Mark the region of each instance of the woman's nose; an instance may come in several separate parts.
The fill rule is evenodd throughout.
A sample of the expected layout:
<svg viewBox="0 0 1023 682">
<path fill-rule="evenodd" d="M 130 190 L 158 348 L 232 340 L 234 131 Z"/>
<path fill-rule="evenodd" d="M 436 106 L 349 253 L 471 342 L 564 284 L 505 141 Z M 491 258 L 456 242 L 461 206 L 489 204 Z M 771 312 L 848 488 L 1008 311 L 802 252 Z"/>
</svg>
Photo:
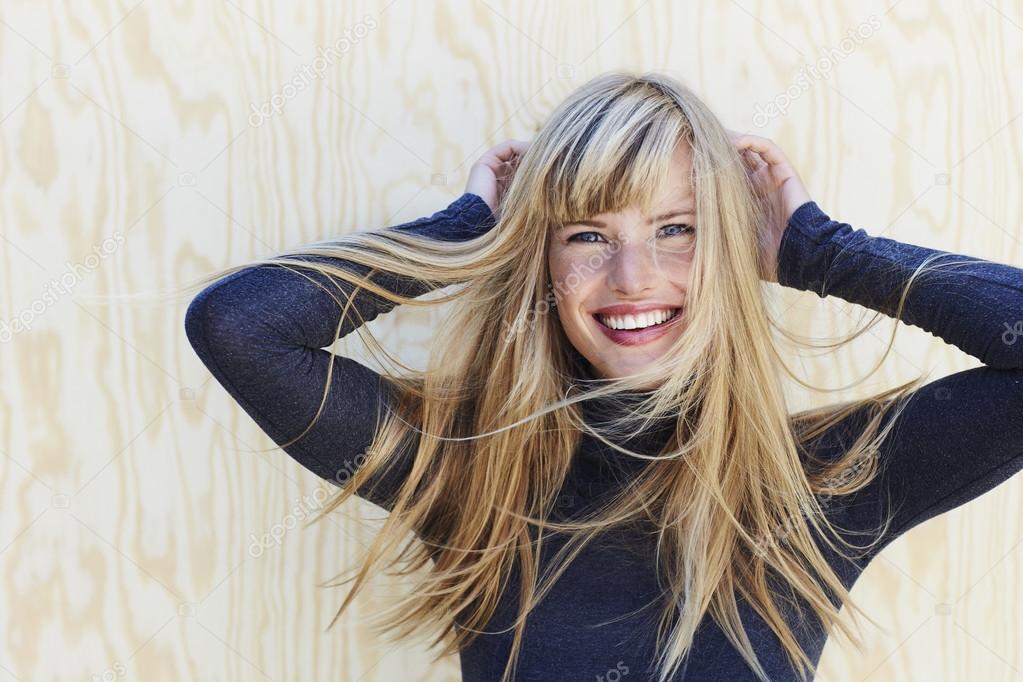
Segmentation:
<svg viewBox="0 0 1023 682">
<path fill-rule="evenodd" d="M 656 251 L 648 241 L 635 239 L 623 240 L 619 244 L 619 248 L 611 257 L 608 279 L 609 286 L 623 295 L 636 295 L 655 288 L 662 275 Z"/>
</svg>

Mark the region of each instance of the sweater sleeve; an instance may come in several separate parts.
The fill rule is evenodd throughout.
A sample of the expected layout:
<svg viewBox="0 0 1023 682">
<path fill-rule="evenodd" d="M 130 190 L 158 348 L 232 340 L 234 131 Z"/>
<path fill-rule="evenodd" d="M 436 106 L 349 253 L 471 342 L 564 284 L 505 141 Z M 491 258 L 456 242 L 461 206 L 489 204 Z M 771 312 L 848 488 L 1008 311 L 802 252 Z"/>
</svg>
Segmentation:
<svg viewBox="0 0 1023 682">
<path fill-rule="evenodd" d="M 297 273 L 282 266 L 261 264 L 240 270 L 211 284 L 192 301 L 185 316 L 186 335 L 195 352 L 216 379 L 271 439 L 281 446 L 303 434 L 321 407 L 331 354 L 325 347 L 394 307 L 394 303 L 365 290 L 358 291 L 338 334 L 341 310 L 337 302 L 339 288 L 350 294 L 352 284 L 310 272 Z M 330 377 L 330 388 L 319 418 L 309 431 L 283 449 L 308 470 L 339 487 L 352 477 L 373 438 L 388 398 L 388 387 L 382 376 L 355 360 L 337 354 Z M 390 228 L 443 240 L 465 240 L 482 235 L 496 224 L 488 205 L 476 194 L 465 193 L 443 210 L 424 218 Z M 356 494 L 385 508 L 407 470 L 399 462 L 365 484 Z M 408 296 L 420 296 L 433 289 L 429 283 L 378 271 L 371 278 L 386 289 Z M 325 259 L 365 276 L 369 269 L 346 259 Z"/>
<path fill-rule="evenodd" d="M 980 360 L 984 365 L 927 382 L 912 397 L 878 452 L 880 473 L 868 486 L 854 494 L 833 500 L 839 525 L 882 538 L 867 560 L 914 526 L 975 499 L 1023 469 L 1023 269 L 970 256 L 942 251 L 871 235 L 829 217 L 811 200 L 795 210 L 784 232 L 778 255 L 779 284 L 825 296 L 833 296 L 894 316 L 903 285 L 924 259 L 934 259 L 943 267 L 915 278 L 900 319 L 928 332 Z M 833 428 L 821 441 L 821 446 L 839 456 L 865 422 L 860 413 Z M 880 526 L 891 514 L 891 524 L 883 532 Z M 863 534 L 853 540 L 864 545 Z"/>
</svg>

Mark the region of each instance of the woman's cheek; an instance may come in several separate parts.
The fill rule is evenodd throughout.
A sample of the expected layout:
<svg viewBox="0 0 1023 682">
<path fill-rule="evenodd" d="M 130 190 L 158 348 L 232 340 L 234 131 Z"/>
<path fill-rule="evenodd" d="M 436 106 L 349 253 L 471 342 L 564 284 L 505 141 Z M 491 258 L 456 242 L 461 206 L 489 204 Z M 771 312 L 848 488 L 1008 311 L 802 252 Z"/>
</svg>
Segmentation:
<svg viewBox="0 0 1023 682">
<path fill-rule="evenodd" d="M 559 302 L 564 297 L 569 305 L 573 300 L 583 298 L 590 289 L 603 278 L 604 272 L 610 259 L 595 249 L 577 249 L 565 248 L 551 254 L 549 258 L 549 265 L 553 281 L 559 293 Z"/>
</svg>

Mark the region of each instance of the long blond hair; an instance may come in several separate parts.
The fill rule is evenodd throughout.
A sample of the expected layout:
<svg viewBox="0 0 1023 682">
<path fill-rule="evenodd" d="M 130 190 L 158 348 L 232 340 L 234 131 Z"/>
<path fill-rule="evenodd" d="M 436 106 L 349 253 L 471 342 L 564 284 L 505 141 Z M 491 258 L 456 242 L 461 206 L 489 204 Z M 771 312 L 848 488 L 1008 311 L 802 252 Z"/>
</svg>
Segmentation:
<svg viewBox="0 0 1023 682">
<path fill-rule="evenodd" d="M 836 533 L 821 501 L 860 490 L 878 473 L 878 449 L 896 416 L 923 377 L 863 399 L 789 415 L 781 387 L 782 372 L 789 372 L 775 347 L 760 274 L 758 226 L 766 208 L 721 123 L 697 96 L 666 75 L 612 72 L 587 81 L 554 110 L 532 139 L 500 204 L 494 229 L 464 242 L 441 241 L 390 229 L 357 232 L 267 260 L 302 273 L 327 274 L 343 319 L 350 315 L 352 292 L 367 291 L 398 304 L 426 307 L 456 301 L 432 345 L 426 369 L 386 373 L 384 382 L 391 399 L 363 464 L 320 512 L 320 519 L 381 474 L 403 461 L 408 473 L 387 503 L 389 513 L 353 577 L 330 585 L 353 584 L 330 625 L 344 612 L 379 564 L 418 581 L 393 607 L 376 614 L 377 631 L 433 634 L 438 656 L 458 652 L 490 621 L 513 564 L 522 571 L 512 651 L 502 681 L 514 674 L 527 614 L 584 546 L 603 532 L 630 522 L 644 523 L 656 539 L 656 555 L 664 602 L 656 638 L 661 682 L 675 673 L 689 650 L 701 619 L 709 612 L 760 679 L 768 679 L 742 626 L 735 596 L 743 597 L 772 628 L 801 677 L 816 671 L 782 612 L 798 601 L 808 605 L 827 633 L 838 629 L 862 646 L 848 625 L 837 618 L 841 603 L 860 611 L 826 560 L 811 531 L 846 558 L 836 543 L 862 550 Z M 654 391 L 635 391 L 648 377 L 596 382 L 581 390 L 579 361 L 550 306 L 546 252 L 554 225 L 635 205 L 648 207 L 679 143 L 690 145 L 698 231 L 683 334 L 654 366 L 663 381 Z M 604 506 L 583 518 L 555 519 L 551 513 L 578 447 L 589 436 L 623 456 L 649 460 Z M 842 456 L 818 460 L 809 444 L 844 418 L 863 409 L 864 429 Z M 659 453 L 632 452 L 607 433 L 628 433 L 666 419 L 675 427 Z M 607 432 L 587 424 L 580 401 L 624 394 L 641 397 L 624 405 Z M 453 289 L 427 299 L 401 295 L 372 281 L 379 270 Z M 549 532 L 569 538 L 545 580 L 539 580 L 538 553 Z M 308 256 L 339 257 L 370 268 L 368 277 Z M 358 331 L 384 366 L 395 362 L 363 326 Z M 900 314 L 917 269 L 902 292 L 895 317 Z"/>
</svg>

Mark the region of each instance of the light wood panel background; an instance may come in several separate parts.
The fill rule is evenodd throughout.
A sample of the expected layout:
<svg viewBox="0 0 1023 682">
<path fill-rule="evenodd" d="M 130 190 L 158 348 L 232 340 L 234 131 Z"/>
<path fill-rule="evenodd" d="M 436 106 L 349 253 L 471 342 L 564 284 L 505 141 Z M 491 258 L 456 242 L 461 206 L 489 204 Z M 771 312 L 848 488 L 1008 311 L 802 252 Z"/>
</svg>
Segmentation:
<svg viewBox="0 0 1023 682">
<path fill-rule="evenodd" d="M 0 680 L 457 680 L 456 657 L 432 664 L 424 647 L 375 638 L 359 620 L 393 584 L 382 579 L 336 630 L 324 631 L 343 592 L 319 588 L 370 535 L 376 509 L 358 500 L 328 523 L 292 528 L 295 506 L 314 506 L 325 486 L 282 453 L 238 410 L 192 354 L 182 331 L 183 302 L 106 301 L 102 297 L 178 288 L 211 271 L 332 234 L 411 220 L 438 210 L 461 193 L 469 166 L 485 148 L 507 137 L 528 137 L 554 104 L 589 77 L 613 68 L 667 70 L 701 93 L 728 126 L 760 133 L 780 142 L 825 211 L 869 232 L 1023 266 L 1021 206 L 1023 1 L 710 2 L 628 1 L 279 2 L 240 0 L 47 3 L 7 0 L 0 3 L 0 343 Z M 866 627 L 863 655 L 829 642 L 821 663 L 821 680 L 1006 680 L 1023 678 L 1023 479 L 1017 477 L 975 501 L 918 528 L 887 550 L 860 579 L 853 594 L 889 631 Z M 921 331 L 903 327 L 891 360 L 859 393 L 927 372 L 934 378 L 979 363 Z M 890 327 L 883 326 L 841 353 L 795 360 L 807 378 L 823 385 L 844 386 L 870 369 Z M 857 309 L 778 290 L 778 306 L 796 331 L 825 335 L 852 329 Z M 439 314 L 399 311 L 373 322 L 373 330 L 411 362 L 419 362 Z M 317 63 L 318 48 L 335 44 L 348 30 L 353 38 L 331 64 Z M 259 552 L 252 539 L 284 529 L 281 539 Z M 828 71 L 800 80 L 801 68 L 820 59 Z M 296 92 L 283 86 L 303 72 L 310 85 Z M 785 110 L 758 120 L 755 114 L 772 101 Z M 265 119 L 253 112 L 270 100 L 281 105 Z M 824 398 L 793 393 L 793 406 Z"/>
</svg>

